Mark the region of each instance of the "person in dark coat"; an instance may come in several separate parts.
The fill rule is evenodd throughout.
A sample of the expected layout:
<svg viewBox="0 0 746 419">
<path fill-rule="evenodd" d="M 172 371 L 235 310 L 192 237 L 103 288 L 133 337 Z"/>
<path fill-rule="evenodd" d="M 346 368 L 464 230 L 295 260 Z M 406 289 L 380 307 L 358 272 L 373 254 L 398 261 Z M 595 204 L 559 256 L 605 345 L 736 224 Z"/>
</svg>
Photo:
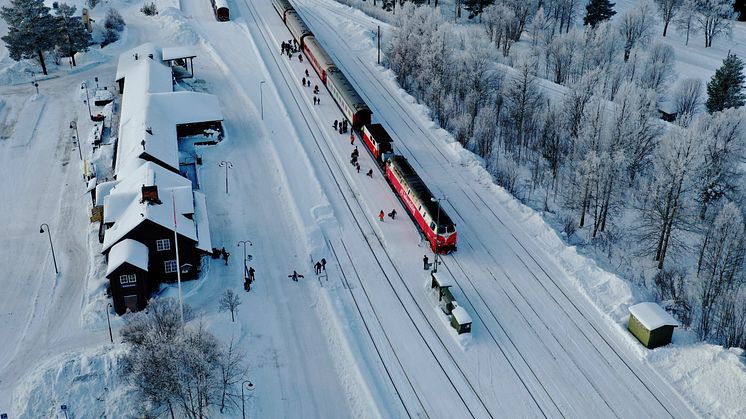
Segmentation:
<svg viewBox="0 0 746 419">
<path fill-rule="evenodd" d="M 395 209 L 391 209 L 393 210 L 388 214 L 390 218 L 395 219 L 396 215 L 397 214 Z"/>
<path fill-rule="evenodd" d="M 326 262 L 325 258 L 322 258 L 321 261 L 320 260 L 322 270 L 325 271 L 325 268 Z"/>
<path fill-rule="evenodd" d="M 333 127 L 336 131 L 338 128 L 338 120 L 334 120 L 333 125 Z"/>
<path fill-rule="evenodd" d="M 318 262 L 316 262 L 315 266 L 314 264 L 315 270 L 315 272 L 317 275 L 321 273 L 321 269 L 322 267 L 320 261 Z"/>
<path fill-rule="evenodd" d="M 305 73 L 306 77 L 310 77 L 308 69 L 305 69 Z"/>
<path fill-rule="evenodd" d="M 359 163 L 356 163 L 356 167 L 357 173 L 360 173 L 361 167 Z"/>
<path fill-rule="evenodd" d="M 373 169 L 369 169 L 369 171 L 365 174 L 369 177 L 372 178 L 373 174 Z"/>
<path fill-rule="evenodd" d="M 292 278 L 293 281 L 298 282 L 298 278 L 304 278 L 304 276 L 300 274 L 298 274 L 294 269 L 293 274 L 287 276 L 290 278 Z"/>
<path fill-rule="evenodd" d="M 357 146 L 355 146 L 355 148 L 352 153 L 355 157 L 359 156 L 359 151 Z"/>
<path fill-rule="evenodd" d="M 426 254 L 425 256 L 424 254 L 423 259 L 423 266 L 424 270 L 428 270 L 429 266 L 429 260 Z"/>
<path fill-rule="evenodd" d="M 250 266 L 248 271 L 249 275 L 249 281 L 252 282 L 255 280 L 255 274 L 254 276 L 255 270 L 254 268 Z"/>
<path fill-rule="evenodd" d="M 303 76 L 302 81 L 303 86 L 307 85 L 306 84 L 306 78 L 304 77 Z"/>
<path fill-rule="evenodd" d="M 221 254 L 226 266 L 228 263 L 228 259 L 230 255 L 230 253 L 226 251 L 224 247 L 221 250 Z"/>
</svg>

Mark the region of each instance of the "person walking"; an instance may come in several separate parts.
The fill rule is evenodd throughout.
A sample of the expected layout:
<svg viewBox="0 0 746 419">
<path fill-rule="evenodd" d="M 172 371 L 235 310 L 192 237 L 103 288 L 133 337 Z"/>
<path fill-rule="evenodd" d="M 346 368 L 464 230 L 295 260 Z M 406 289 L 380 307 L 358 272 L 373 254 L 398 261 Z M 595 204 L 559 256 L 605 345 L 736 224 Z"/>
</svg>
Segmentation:
<svg viewBox="0 0 746 419">
<path fill-rule="evenodd" d="M 287 276 L 290 278 L 292 278 L 293 281 L 298 282 L 298 278 L 304 278 L 304 276 L 300 274 L 298 274 L 294 269 L 293 274 Z"/>
<path fill-rule="evenodd" d="M 299 60 L 302 64 L 303 60 L 303 56 L 302 53 L 299 53 L 298 58 L 299 56 Z"/>
<path fill-rule="evenodd" d="M 426 254 L 425 256 L 424 254 L 423 259 L 423 266 L 424 270 L 428 270 L 429 266 L 429 260 Z"/>
<path fill-rule="evenodd" d="M 306 78 L 304 77 L 303 76 L 302 81 L 303 86 L 307 85 L 306 84 Z"/>
<path fill-rule="evenodd" d="M 356 163 L 356 167 L 357 173 L 360 173 L 361 167 L 359 163 Z"/>
<path fill-rule="evenodd" d="M 388 214 L 392 219 L 393 221 L 395 218 L 397 213 L 395 209 L 391 209 L 393 210 Z"/>
<path fill-rule="evenodd" d="M 385 215 L 383 210 L 382 209 L 379 213 L 379 221 L 383 222 L 384 220 Z"/>
<path fill-rule="evenodd" d="M 359 155 L 359 151 L 357 146 L 355 146 L 355 148 L 352 153 L 355 157 L 358 157 Z"/>
<path fill-rule="evenodd" d="M 369 169 L 369 171 L 365 174 L 369 177 L 372 178 L 373 174 L 373 169 Z"/>
<path fill-rule="evenodd" d="M 334 120 L 333 124 L 333 128 L 335 129 L 336 132 L 338 125 L 338 120 Z"/>
<path fill-rule="evenodd" d="M 310 77 L 308 69 L 305 69 L 305 73 L 306 77 Z"/>
<path fill-rule="evenodd" d="M 230 253 L 226 251 L 224 247 L 221 250 L 221 254 L 225 263 L 225 265 L 228 265 L 228 259 L 230 255 Z"/>
<path fill-rule="evenodd" d="M 321 273 L 321 266 L 322 268 L 320 261 L 319 261 L 314 265 L 315 269 L 315 274 L 318 275 Z"/>
<path fill-rule="evenodd" d="M 352 145 L 354 144 L 355 136 L 354 138 L 354 133 L 351 132 L 350 137 L 350 144 Z"/>
<path fill-rule="evenodd" d="M 325 272 L 325 268 L 326 262 L 325 258 L 322 258 L 320 262 L 321 262 L 321 266 L 323 271 Z"/>
</svg>

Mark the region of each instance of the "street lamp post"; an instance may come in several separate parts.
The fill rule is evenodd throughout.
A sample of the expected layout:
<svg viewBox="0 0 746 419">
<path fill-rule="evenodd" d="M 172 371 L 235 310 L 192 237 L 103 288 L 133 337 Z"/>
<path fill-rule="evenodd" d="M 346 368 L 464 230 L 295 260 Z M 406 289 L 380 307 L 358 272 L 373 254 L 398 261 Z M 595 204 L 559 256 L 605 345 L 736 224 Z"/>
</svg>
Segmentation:
<svg viewBox="0 0 746 419">
<path fill-rule="evenodd" d="M 51 249 L 52 253 L 55 270 L 56 274 L 59 274 L 58 267 L 57 267 L 55 254 L 51 237 L 51 234 L 49 226 L 47 223 L 42 223 L 40 226 L 40 233 L 44 234 L 45 230 L 44 228 L 46 225 L 46 231 L 48 234 Z"/>
<path fill-rule="evenodd" d="M 86 101 L 88 108 L 89 112 L 89 116 L 91 119 L 92 121 L 93 117 L 92 112 L 91 110 L 89 96 L 87 87 L 87 83 L 84 81 L 81 86 L 81 90 L 85 89 L 86 93 Z"/>
<path fill-rule="evenodd" d="M 243 246 L 243 255 L 244 271 L 244 275 L 246 275 L 247 268 L 246 264 L 247 258 L 246 249 L 246 245 L 248 242 L 249 246 L 253 246 L 252 242 L 248 240 L 243 240 L 245 241 L 238 241 L 238 244 L 239 248 L 242 244 Z"/>
<path fill-rule="evenodd" d="M 260 102 L 261 116 L 262 121 L 263 119 L 263 90 L 262 88 L 266 81 L 262 80 L 259 85 L 260 87 Z"/>
<path fill-rule="evenodd" d="M 255 388 L 253 384 L 250 380 L 245 380 L 242 382 L 241 389 L 242 411 L 242 419 L 246 419 L 245 407 L 244 392 L 244 386 L 246 386 L 251 392 Z"/>
<path fill-rule="evenodd" d="M 225 189 L 227 195 L 228 193 L 228 169 L 233 167 L 233 166 L 232 162 L 224 160 L 219 163 L 220 168 L 221 167 L 225 167 Z"/>
<path fill-rule="evenodd" d="M 434 267 L 433 272 L 437 272 L 438 267 L 439 263 L 439 238 L 438 234 L 440 227 L 439 219 L 441 203 L 439 202 L 447 199 L 446 195 L 442 198 L 431 197 L 431 202 L 437 202 L 438 206 L 436 219 L 435 238 L 435 254 Z"/>
<path fill-rule="evenodd" d="M 113 337 L 110 320 L 110 308 L 114 307 L 110 301 L 107 305 L 106 311 L 107 317 L 107 322 L 110 336 L 110 340 L 113 345 Z"/>
<path fill-rule="evenodd" d="M 71 121 L 70 124 L 70 129 L 74 129 L 76 134 L 76 139 L 78 143 L 79 156 L 81 161 L 83 160 L 82 157 L 82 151 L 81 149 L 82 145 L 80 137 L 78 131 L 78 129 L 76 121 Z"/>
</svg>

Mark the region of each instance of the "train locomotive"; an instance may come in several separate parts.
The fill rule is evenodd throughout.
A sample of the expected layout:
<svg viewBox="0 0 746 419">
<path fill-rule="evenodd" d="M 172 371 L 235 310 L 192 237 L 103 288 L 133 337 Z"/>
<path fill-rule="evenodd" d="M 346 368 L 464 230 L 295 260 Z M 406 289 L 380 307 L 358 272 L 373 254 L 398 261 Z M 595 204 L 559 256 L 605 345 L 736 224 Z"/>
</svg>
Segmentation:
<svg viewBox="0 0 746 419">
<path fill-rule="evenodd" d="M 381 124 L 371 124 L 372 113 L 369 107 L 318 41 L 288 0 L 272 0 L 273 6 L 297 42 L 310 63 L 346 118 L 350 121 L 352 128 L 360 132 L 367 149 L 384 171 L 387 180 L 429 242 L 432 250 L 438 253 L 448 253 L 456 250 L 457 234 L 455 225 L 434 197 L 424 182 L 404 157 L 394 153 L 393 140 Z"/>
</svg>

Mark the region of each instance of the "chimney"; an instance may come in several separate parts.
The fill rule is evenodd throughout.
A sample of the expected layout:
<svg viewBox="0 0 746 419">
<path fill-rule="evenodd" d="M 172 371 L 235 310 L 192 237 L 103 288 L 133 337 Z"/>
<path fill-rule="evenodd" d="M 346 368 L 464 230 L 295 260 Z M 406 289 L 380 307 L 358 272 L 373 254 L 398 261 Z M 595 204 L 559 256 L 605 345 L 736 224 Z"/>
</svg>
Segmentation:
<svg viewBox="0 0 746 419">
<path fill-rule="evenodd" d="M 148 186 L 142 185 L 142 192 L 141 203 L 146 202 L 152 204 L 160 204 L 162 203 L 159 198 L 158 193 L 157 185 Z"/>
</svg>

